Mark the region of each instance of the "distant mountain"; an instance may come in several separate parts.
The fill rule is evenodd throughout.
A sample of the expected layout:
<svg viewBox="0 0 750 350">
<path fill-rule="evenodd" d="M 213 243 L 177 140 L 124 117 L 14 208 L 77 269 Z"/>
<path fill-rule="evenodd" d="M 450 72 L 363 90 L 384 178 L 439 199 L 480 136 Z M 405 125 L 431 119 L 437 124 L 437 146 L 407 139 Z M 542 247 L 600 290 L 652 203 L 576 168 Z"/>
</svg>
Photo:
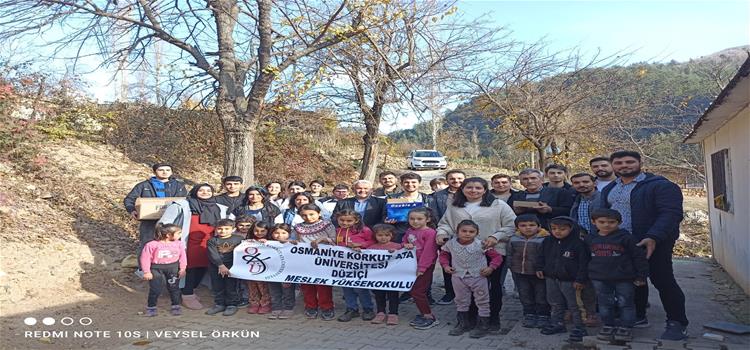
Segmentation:
<svg viewBox="0 0 750 350">
<path fill-rule="evenodd" d="M 750 46 L 740 46 L 723 50 L 683 62 L 672 61 L 667 63 L 635 63 L 625 67 L 614 67 L 606 69 L 628 69 L 637 72 L 641 71 L 648 72 L 642 81 L 643 87 L 650 98 L 657 102 L 652 109 L 646 112 L 650 119 L 658 121 L 654 127 L 641 129 L 636 137 L 647 137 L 658 130 L 673 129 L 692 124 L 720 91 L 719 80 L 730 79 L 747 57 Z M 504 135 L 496 130 L 503 120 L 479 97 L 475 97 L 447 113 L 444 118 L 443 129 L 451 129 L 460 131 L 464 137 L 470 137 L 475 131 L 481 145 L 494 145 L 480 148 L 481 156 L 492 156 L 501 152 L 498 145 L 503 143 Z M 407 142 L 428 146 L 432 144 L 431 121 L 416 124 L 414 128 L 392 132 L 388 136 L 396 142 Z M 679 110 L 674 106 L 681 104 Z"/>
</svg>

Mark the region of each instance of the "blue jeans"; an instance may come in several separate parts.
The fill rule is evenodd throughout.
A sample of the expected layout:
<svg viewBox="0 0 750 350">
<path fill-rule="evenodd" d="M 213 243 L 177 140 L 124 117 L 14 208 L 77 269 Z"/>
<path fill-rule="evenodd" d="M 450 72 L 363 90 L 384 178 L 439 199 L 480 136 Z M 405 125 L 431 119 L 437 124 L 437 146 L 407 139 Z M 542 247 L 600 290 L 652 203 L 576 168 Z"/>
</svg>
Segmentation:
<svg viewBox="0 0 750 350">
<path fill-rule="evenodd" d="M 369 289 L 355 288 L 342 288 L 346 305 L 348 310 L 359 310 L 359 304 L 362 304 L 362 309 L 373 311 L 373 304 Z"/>
<path fill-rule="evenodd" d="M 632 328 L 635 322 L 636 315 L 634 302 L 635 296 L 635 286 L 631 280 L 625 281 L 603 281 L 593 280 L 592 282 L 596 290 L 600 316 L 604 325 L 609 326 L 615 326 L 615 308 L 619 308 L 620 312 L 621 327 Z"/>
</svg>

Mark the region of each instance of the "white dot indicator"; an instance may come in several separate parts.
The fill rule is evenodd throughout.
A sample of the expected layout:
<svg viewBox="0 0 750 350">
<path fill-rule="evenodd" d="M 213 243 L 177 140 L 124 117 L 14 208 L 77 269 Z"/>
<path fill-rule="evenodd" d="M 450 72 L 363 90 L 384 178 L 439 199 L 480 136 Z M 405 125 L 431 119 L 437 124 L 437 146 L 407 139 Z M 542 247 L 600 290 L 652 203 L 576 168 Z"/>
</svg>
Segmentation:
<svg viewBox="0 0 750 350">
<path fill-rule="evenodd" d="M 49 326 L 54 325 L 56 321 L 54 318 L 50 317 L 47 317 L 42 320 L 42 322 L 43 324 Z"/>
<path fill-rule="evenodd" d="M 24 319 L 24 323 L 29 326 L 32 326 L 36 324 L 37 323 L 37 319 L 33 317 L 28 317 Z"/>
</svg>

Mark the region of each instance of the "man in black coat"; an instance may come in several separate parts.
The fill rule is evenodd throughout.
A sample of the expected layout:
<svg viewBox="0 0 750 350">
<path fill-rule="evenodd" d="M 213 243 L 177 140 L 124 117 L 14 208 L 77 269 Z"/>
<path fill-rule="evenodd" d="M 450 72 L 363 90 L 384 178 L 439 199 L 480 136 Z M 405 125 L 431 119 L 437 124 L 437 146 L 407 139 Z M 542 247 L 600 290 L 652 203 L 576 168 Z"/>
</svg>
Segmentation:
<svg viewBox="0 0 750 350">
<path fill-rule="evenodd" d="M 157 163 L 152 166 L 154 175 L 148 179 L 137 184 L 128 194 L 124 200 L 125 209 L 130 213 L 133 219 L 137 219 L 138 215 L 135 206 L 136 198 L 143 197 L 149 198 L 160 197 L 184 197 L 188 195 L 184 183 L 171 176 L 173 172 L 171 165 L 163 163 Z M 139 238 L 140 244 L 136 255 L 139 261 L 141 252 L 146 243 L 153 240 L 155 228 L 157 220 L 141 220 L 139 228 Z"/>
<path fill-rule="evenodd" d="M 337 202 L 333 212 L 332 221 L 336 227 L 338 225 L 335 218 L 336 213 L 342 210 L 347 209 L 353 210 L 359 213 L 362 217 L 362 221 L 365 226 L 372 227 L 377 224 L 383 224 L 386 212 L 385 205 L 385 200 L 372 196 L 372 182 L 365 180 L 359 180 L 353 183 L 353 188 L 355 193 L 355 197 L 344 199 Z"/>
<path fill-rule="evenodd" d="M 641 247 L 646 247 L 649 266 L 649 279 L 659 293 L 667 317 L 666 328 L 660 339 L 673 340 L 681 340 L 687 338 L 688 321 L 685 309 L 685 296 L 674 276 L 672 264 L 673 249 L 676 241 L 679 237 L 680 223 L 683 218 L 683 197 L 680 187 L 663 177 L 642 171 L 641 155 L 632 151 L 617 151 L 610 156 L 613 168 L 618 178 L 606 186 L 601 192 L 601 206 L 617 210 L 623 216 L 620 228 L 630 231 Z M 636 328 L 647 327 L 646 308 L 648 300 L 648 286 L 636 288 L 635 296 L 636 316 Z"/>
<path fill-rule="evenodd" d="M 549 230 L 548 220 L 558 216 L 568 216 L 573 202 L 573 197 L 567 192 L 560 188 L 548 187 L 543 187 L 543 173 L 536 169 L 525 169 L 519 173 L 519 179 L 525 190 L 513 194 L 508 201 L 508 205 L 512 207 L 517 214 L 535 214 L 539 219 L 542 227 Z M 536 202 L 536 206 L 532 207 L 523 207 L 514 205 L 516 201 Z"/>
</svg>

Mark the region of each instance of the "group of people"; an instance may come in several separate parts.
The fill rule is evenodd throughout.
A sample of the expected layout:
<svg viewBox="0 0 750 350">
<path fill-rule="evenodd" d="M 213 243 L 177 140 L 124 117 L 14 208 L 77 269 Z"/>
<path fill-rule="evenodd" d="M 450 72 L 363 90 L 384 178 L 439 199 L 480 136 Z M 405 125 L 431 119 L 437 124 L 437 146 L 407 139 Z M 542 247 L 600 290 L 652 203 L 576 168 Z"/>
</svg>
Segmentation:
<svg viewBox="0 0 750 350">
<path fill-rule="evenodd" d="M 347 310 L 336 319 L 343 323 L 358 317 L 373 323 L 398 324 L 398 304 L 412 299 L 420 313 L 408 323 L 416 329 L 428 329 L 440 323 L 431 310 L 432 305 L 456 305 L 457 321 L 450 335 L 468 333 L 475 338 L 499 331 L 506 275 L 510 271 L 524 311 L 523 326 L 540 328 L 543 335 L 566 332 L 566 318 L 574 325 L 568 339 L 579 342 L 587 333 L 585 326 L 602 325 L 598 338 L 629 341 L 632 327 L 649 327 L 647 316 L 648 296 L 647 277 L 658 291 L 667 316 L 663 339 L 676 340 L 687 338 L 684 294 L 673 276 L 672 253 L 682 218 L 682 193 L 678 186 L 661 176 L 641 171 L 641 155 L 628 150 L 590 160 L 591 173 L 568 174 L 566 167 L 552 163 L 543 170 L 525 169 L 517 175 L 523 190 L 513 189 L 511 175 L 495 174 L 489 182 L 481 177 L 467 177 L 462 170 L 449 170 L 444 177 L 430 181 L 431 194 L 420 192 L 422 177 L 412 171 L 399 176 L 387 170 L 379 175 L 380 188 L 374 190 L 371 182 L 361 179 L 352 183 L 353 197 L 347 184 L 336 184 L 328 197 L 323 181 L 289 182 L 283 195 L 281 181 L 244 189 L 241 177 L 229 176 L 223 179 L 221 195 L 208 183 L 197 184 L 187 193 L 183 184 L 171 177 L 171 165 L 154 164 L 154 176 L 136 186 L 125 199 L 125 208 L 136 218 L 135 201 L 138 197 L 188 197 L 170 204 L 158 221 L 141 220 L 140 229 L 139 265 L 150 285 L 146 315 L 156 316 L 156 300 L 166 284 L 171 296 L 172 314 L 180 315 L 182 305 L 195 310 L 203 307 L 194 291 L 206 274 L 210 279 L 215 304 L 205 313 L 231 316 L 246 305 L 248 313 L 267 314 L 270 319 L 292 318 L 297 288 L 303 293 L 305 317 L 335 320 L 331 286 L 235 280 L 230 274 L 234 248 L 244 240 L 337 245 L 355 249 L 414 249 L 417 260 L 417 276 L 411 291 L 401 295 L 392 291 L 342 288 Z M 402 223 L 387 217 L 387 200 L 396 198 L 419 204 Z M 431 295 L 432 277 L 437 263 L 442 268 L 445 294 L 436 301 Z"/>
</svg>

